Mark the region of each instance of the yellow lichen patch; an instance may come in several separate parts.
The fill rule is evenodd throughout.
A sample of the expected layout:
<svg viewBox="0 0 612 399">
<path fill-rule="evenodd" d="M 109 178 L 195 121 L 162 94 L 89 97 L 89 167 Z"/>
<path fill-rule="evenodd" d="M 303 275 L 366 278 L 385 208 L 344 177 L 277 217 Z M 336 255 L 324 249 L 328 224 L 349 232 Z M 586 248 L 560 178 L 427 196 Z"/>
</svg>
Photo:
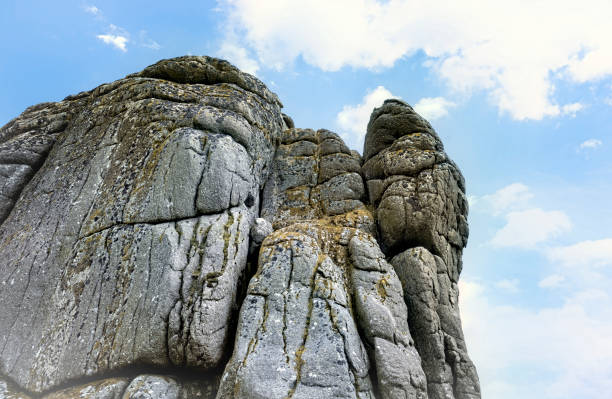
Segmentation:
<svg viewBox="0 0 612 399">
<path fill-rule="evenodd" d="M 290 188 L 285 191 L 288 201 L 302 202 L 308 204 L 309 199 L 308 194 L 309 191 L 307 187 L 303 186 L 298 186 L 296 187 Z"/>
<path fill-rule="evenodd" d="M 385 301 L 388 296 L 386 288 L 390 285 L 386 277 L 388 276 L 383 276 L 376 284 L 376 286 L 377 292 L 383 303 Z"/>
<path fill-rule="evenodd" d="M 349 212 L 338 215 L 325 217 L 324 216 L 323 220 L 330 224 L 338 226 L 351 227 L 355 227 L 365 224 L 363 223 L 373 222 L 374 219 L 370 210 L 364 206 L 352 210 Z"/>
<path fill-rule="evenodd" d="M 224 244 L 223 251 L 224 257 L 223 264 L 222 268 L 224 269 L 226 264 L 227 264 L 228 258 L 229 245 L 231 236 L 231 226 L 233 225 L 234 221 L 234 216 L 232 212 L 228 212 L 228 219 L 224 226 L 224 231 L 223 236 Z"/>
<path fill-rule="evenodd" d="M 291 222 L 295 222 L 303 220 L 314 219 L 317 215 L 316 210 L 310 207 L 306 206 L 300 207 L 290 207 L 283 209 L 288 213 L 287 217 L 283 221 L 284 223 Z"/>
</svg>

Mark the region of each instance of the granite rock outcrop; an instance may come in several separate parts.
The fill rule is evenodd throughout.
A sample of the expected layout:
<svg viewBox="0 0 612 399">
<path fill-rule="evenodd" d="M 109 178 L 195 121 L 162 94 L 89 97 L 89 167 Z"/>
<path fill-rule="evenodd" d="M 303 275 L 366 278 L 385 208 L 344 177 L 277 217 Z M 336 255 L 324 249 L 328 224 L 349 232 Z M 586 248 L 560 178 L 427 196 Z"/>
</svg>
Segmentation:
<svg viewBox="0 0 612 399">
<path fill-rule="evenodd" d="M 437 134 L 408 104 L 391 99 L 372 112 L 362 157 L 332 131 L 296 128 L 277 97 L 255 78 L 216 58 L 191 56 L 159 61 L 140 72 L 57 102 L 35 105 L 0 129 L 0 338 L 0 398 L 359 398 L 472 399 L 480 397 L 478 378 L 463 339 L 458 306 L 458 284 L 462 252 L 468 237 L 465 185 L 458 167 L 449 159 Z"/>
</svg>

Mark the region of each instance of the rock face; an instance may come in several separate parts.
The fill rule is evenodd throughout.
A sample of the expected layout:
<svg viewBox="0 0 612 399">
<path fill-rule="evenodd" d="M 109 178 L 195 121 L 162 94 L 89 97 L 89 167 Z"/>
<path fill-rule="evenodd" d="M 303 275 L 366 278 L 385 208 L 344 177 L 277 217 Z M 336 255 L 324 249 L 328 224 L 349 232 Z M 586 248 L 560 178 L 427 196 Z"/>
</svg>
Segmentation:
<svg viewBox="0 0 612 399">
<path fill-rule="evenodd" d="M 467 207 L 463 178 L 430 125 L 405 104 L 393 99 L 374 111 L 367 132 L 363 158 L 329 130 L 296 129 L 289 117 L 281 113 L 282 103 L 261 82 L 224 61 L 207 57 L 183 57 L 162 61 L 128 77 L 55 103 L 35 105 L 0 129 L 0 321 L 0 398 L 398 398 L 465 399 L 480 398 L 477 373 L 467 354 L 459 317 L 457 284 L 461 267 L 461 252 L 467 241 Z"/>
</svg>

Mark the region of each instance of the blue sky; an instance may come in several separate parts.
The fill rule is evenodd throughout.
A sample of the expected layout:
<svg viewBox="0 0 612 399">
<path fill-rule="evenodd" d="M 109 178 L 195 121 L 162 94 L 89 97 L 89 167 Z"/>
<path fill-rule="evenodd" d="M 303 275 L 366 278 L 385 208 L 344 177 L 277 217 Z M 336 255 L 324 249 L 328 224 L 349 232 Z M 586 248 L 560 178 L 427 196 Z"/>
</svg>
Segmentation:
<svg viewBox="0 0 612 399">
<path fill-rule="evenodd" d="M 599 398 L 612 391 L 612 211 L 612 35 L 611 2 L 551 0 L 505 2 L 477 0 L 463 2 L 390 0 L 355 0 L 283 2 L 270 0 L 196 1 L 100 1 L 96 2 L 4 0 L 0 6 L 0 125 L 7 122 L 32 104 L 56 100 L 136 72 L 160 59 L 188 54 L 219 56 L 258 76 L 279 96 L 298 127 L 328 128 L 341 134 L 350 146 L 360 151 L 370 111 L 388 97 L 401 97 L 429 119 L 444 141 L 448 154 L 458 163 L 466 177 L 470 205 L 470 240 L 465 253 L 461 289 L 461 308 L 469 350 L 479 370 L 484 398 Z"/>
</svg>

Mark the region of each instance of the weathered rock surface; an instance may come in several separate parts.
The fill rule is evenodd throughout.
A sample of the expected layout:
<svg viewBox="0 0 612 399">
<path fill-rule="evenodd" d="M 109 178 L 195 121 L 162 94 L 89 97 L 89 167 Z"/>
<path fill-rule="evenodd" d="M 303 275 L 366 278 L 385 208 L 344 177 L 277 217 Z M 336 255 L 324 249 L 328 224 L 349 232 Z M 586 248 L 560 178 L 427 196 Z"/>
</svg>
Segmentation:
<svg viewBox="0 0 612 399">
<path fill-rule="evenodd" d="M 467 208 L 462 177 L 431 126 L 408 106 L 393 99 L 374 111 L 368 128 L 363 159 L 331 131 L 295 128 L 291 118 L 281 113 L 282 103 L 258 80 L 221 60 L 207 57 L 183 57 L 159 62 L 127 77 L 55 103 L 36 105 L 0 129 L 0 340 L 0 398 L 462 398 L 479 398 L 478 377 L 467 353 L 459 319 L 457 283 L 461 269 L 461 252 L 467 241 Z"/>
<path fill-rule="evenodd" d="M 269 219 L 276 230 L 264 240 L 260 253 L 257 272 L 250 282 L 238 325 L 235 350 L 224 374 L 218 398 L 299 398 L 318 397 L 341 398 L 374 398 L 379 391 L 382 398 L 426 398 L 425 377 L 408 329 L 406 308 L 400 281 L 371 236 L 374 231 L 374 219 L 363 203 L 365 192 L 360 173 L 360 157 L 347 149 L 337 135 L 328 131 L 290 129 L 284 132 L 263 197 L 262 216 Z M 370 369 L 376 370 L 376 379 L 372 381 Z M 360 329 L 367 339 L 361 340 Z"/>
<path fill-rule="evenodd" d="M 43 103 L 30 107 L 16 118 L 0 129 L 0 224 L 7 217 L 19 196 L 22 190 L 42 164 L 59 134 L 64 130 L 73 116 L 82 106 L 84 100 L 78 99 L 54 103 Z"/>
<path fill-rule="evenodd" d="M 368 185 L 370 200 L 375 209 L 381 244 L 390 256 L 396 255 L 390 260 L 402 284 L 405 302 L 408 306 L 408 320 L 427 378 L 429 398 L 480 398 L 478 379 L 475 368 L 468 356 L 462 332 L 458 306 L 458 280 L 462 265 L 461 254 L 467 240 L 467 205 L 463 178 L 457 167 L 445 154 L 442 143 L 431 126 L 409 106 L 398 100 L 388 100 L 374 111 L 369 122 L 364 151 L 367 160 L 363 167 L 363 173 Z"/>
</svg>

